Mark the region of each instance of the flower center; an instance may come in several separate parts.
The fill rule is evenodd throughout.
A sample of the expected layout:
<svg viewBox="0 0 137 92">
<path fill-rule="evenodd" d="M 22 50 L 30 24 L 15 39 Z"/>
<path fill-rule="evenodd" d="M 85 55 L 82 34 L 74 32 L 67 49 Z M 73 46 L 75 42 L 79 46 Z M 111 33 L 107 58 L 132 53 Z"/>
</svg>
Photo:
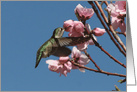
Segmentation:
<svg viewBox="0 0 137 92">
<path fill-rule="evenodd" d="M 78 63 L 79 58 L 75 58 L 75 62 Z"/>
<path fill-rule="evenodd" d="M 121 19 L 121 21 L 125 21 L 124 20 L 125 15 L 121 14 L 120 15 L 116 17 L 119 19 Z"/>
</svg>

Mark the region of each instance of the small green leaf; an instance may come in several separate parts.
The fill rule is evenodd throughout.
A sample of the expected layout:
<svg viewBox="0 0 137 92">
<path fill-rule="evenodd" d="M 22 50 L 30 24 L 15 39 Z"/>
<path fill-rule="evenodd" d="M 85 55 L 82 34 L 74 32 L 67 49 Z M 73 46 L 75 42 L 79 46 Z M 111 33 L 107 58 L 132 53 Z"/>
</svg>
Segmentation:
<svg viewBox="0 0 137 92">
<path fill-rule="evenodd" d="M 115 85 L 114 84 L 116 91 L 122 91 Z"/>
<path fill-rule="evenodd" d="M 121 82 L 120 83 L 124 80 L 121 79 L 117 82 Z"/>
<path fill-rule="evenodd" d="M 120 79 L 118 82 L 122 83 L 126 81 L 126 79 Z"/>
</svg>

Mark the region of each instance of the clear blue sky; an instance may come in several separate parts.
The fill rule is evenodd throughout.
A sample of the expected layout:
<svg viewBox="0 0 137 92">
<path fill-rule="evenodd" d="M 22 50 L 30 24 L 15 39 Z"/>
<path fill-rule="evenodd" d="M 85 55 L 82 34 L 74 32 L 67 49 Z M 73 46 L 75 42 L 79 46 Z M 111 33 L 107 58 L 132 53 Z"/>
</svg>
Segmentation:
<svg viewBox="0 0 137 92">
<path fill-rule="evenodd" d="M 1 6 L 1 47 L 2 51 L 1 52 L 1 85 L 2 91 L 110 91 L 115 89 L 114 85 L 117 85 L 122 91 L 126 91 L 126 83 L 121 84 L 116 81 L 123 79 L 122 77 L 112 76 L 108 76 L 104 74 L 97 73 L 86 70 L 85 74 L 77 70 L 73 70 L 67 74 L 68 76 L 66 77 L 63 75 L 60 77 L 58 73 L 53 72 L 49 71 L 48 66 L 45 61 L 49 59 L 58 59 L 57 57 L 51 56 L 47 58 L 42 59 L 39 65 L 36 69 L 34 68 L 36 61 L 36 53 L 39 47 L 47 40 L 51 37 L 52 33 L 55 28 L 63 26 L 63 22 L 70 19 L 77 20 L 76 15 L 75 17 L 74 10 L 76 5 L 80 4 L 87 8 L 91 7 L 87 2 L 79 1 L 81 2 L 75 1 L 63 1 L 65 2 L 59 1 L 32 1 L 34 2 L 29 1 L 25 2 L 21 1 L 2 1 Z M 110 72 L 117 73 L 126 74 L 126 69 L 117 64 L 112 60 L 98 48 L 94 46 L 89 46 L 88 52 L 95 61 L 100 67 L 102 70 Z M 126 65 L 126 59 L 119 51 L 111 41 L 107 33 L 106 32 L 103 36 L 97 37 L 98 41 L 103 47 L 106 50 L 117 59 Z M 91 25 L 92 29 L 96 27 L 104 28 L 103 27 L 97 17 L 95 13 L 92 18 L 86 22 Z M 87 66 L 96 69 L 91 61 Z M 121 34 L 121 38 L 124 43 L 126 42 L 125 37 Z M 63 36 L 67 36 L 67 31 Z"/>
</svg>

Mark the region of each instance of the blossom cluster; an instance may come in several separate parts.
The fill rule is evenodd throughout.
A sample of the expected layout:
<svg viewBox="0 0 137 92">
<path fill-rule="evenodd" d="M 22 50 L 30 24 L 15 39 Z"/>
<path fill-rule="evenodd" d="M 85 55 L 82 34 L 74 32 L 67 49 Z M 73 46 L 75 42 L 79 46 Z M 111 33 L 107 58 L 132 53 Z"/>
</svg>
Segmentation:
<svg viewBox="0 0 137 92">
<path fill-rule="evenodd" d="M 68 34 L 69 37 L 86 37 L 87 34 L 88 36 L 90 32 L 93 36 L 94 40 L 98 41 L 97 40 L 96 36 L 101 36 L 106 32 L 105 29 L 104 29 L 97 27 L 92 30 L 89 24 L 85 22 L 87 21 L 86 20 L 90 19 L 93 15 L 94 14 L 94 10 L 91 8 L 84 8 L 82 5 L 78 4 L 74 10 L 75 13 L 77 18 L 78 18 L 78 22 L 77 20 L 74 20 L 70 19 L 65 21 L 63 25 L 63 29 L 64 28 L 66 32 L 70 32 Z M 88 47 L 88 45 L 94 45 L 94 43 L 92 39 L 90 39 L 90 40 L 81 44 L 78 44 L 77 47 L 73 47 L 71 55 L 71 59 L 69 56 L 65 57 L 59 57 L 59 60 L 47 60 L 46 63 L 50 65 L 48 66 L 49 70 L 50 70 L 54 72 L 60 73 L 60 75 L 62 74 L 66 76 L 67 76 L 67 72 L 68 73 L 73 69 L 78 69 L 82 72 L 84 72 L 86 71 L 82 68 L 80 68 L 76 66 L 71 63 L 70 59 L 75 61 L 77 63 L 83 66 L 89 63 L 90 60 L 89 59 L 86 55 L 81 52 L 82 51 L 86 50 Z"/>
<path fill-rule="evenodd" d="M 110 3 L 107 7 L 106 9 L 110 12 L 112 20 L 111 19 L 112 25 L 115 31 L 118 27 L 122 30 L 120 31 L 124 33 L 126 30 L 126 23 L 125 25 L 124 19 L 126 16 L 126 1 L 117 1 L 114 3 Z"/>
<path fill-rule="evenodd" d="M 82 68 L 78 68 L 78 67 L 73 65 L 70 61 L 69 57 L 68 56 L 66 57 L 60 57 L 59 60 L 47 60 L 46 63 L 50 65 L 48 66 L 49 70 L 50 70 L 54 72 L 60 73 L 60 77 L 62 73 L 64 75 L 67 76 L 67 73 L 71 71 L 71 69 L 78 69 L 82 72 L 84 72 L 86 71 Z M 81 65 L 85 65 L 89 63 L 89 61 L 88 57 L 84 54 L 83 54 L 75 47 L 73 47 L 72 54 L 71 53 L 71 58 L 73 58 L 77 63 Z"/>
<path fill-rule="evenodd" d="M 96 36 L 101 36 L 106 32 L 105 29 L 98 28 L 98 27 L 93 29 L 92 31 L 91 28 L 89 24 L 87 23 L 85 24 L 81 21 L 85 21 L 84 22 L 93 16 L 94 12 L 92 8 L 91 9 L 89 8 L 84 8 L 82 5 L 78 4 L 75 9 L 74 11 L 77 16 L 77 17 L 79 20 L 80 21 L 75 21 L 70 19 L 70 20 L 65 21 L 63 26 L 65 29 L 65 31 L 69 32 L 68 36 L 71 37 L 85 37 L 85 34 L 87 30 L 89 33 L 92 32 L 92 34 L 96 35 L 94 36 L 95 41 L 96 40 L 98 39 L 95 37 Z M 88 45 L 94 45 L 94 43 L 91 38 L 90 40 L 84 43 L 77 45 L 77 48 L 82 51 L 86 49 L 87 49 Z"/>
</svg>

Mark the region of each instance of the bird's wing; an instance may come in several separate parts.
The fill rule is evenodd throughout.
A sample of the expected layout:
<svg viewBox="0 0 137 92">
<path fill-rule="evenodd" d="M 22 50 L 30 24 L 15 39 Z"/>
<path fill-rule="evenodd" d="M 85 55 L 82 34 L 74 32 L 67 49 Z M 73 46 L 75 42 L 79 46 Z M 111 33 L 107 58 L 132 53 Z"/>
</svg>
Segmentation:
<svg viewBox="0 0 137 92">
<path fill-rule="evenodd" d="M 53 53 L 51 54 L 58 57 L 62 57 L 60 56 L 64 57 L 62 56 L 67 56 L 71 54 L 71 50 L 69 48 L 62 46 L 64 47 L 58 47 L 56 51 Z"/>
<path fill-rule="evenodd" d="M 89 40 L 91 38 L 89 37 L 65 37 L 61 38 L 58 38 L 57 40 L 57 44 L 59 44 L 59 46 L 73 46 L 84 43 L 85 42 Z"/>
</svg>

